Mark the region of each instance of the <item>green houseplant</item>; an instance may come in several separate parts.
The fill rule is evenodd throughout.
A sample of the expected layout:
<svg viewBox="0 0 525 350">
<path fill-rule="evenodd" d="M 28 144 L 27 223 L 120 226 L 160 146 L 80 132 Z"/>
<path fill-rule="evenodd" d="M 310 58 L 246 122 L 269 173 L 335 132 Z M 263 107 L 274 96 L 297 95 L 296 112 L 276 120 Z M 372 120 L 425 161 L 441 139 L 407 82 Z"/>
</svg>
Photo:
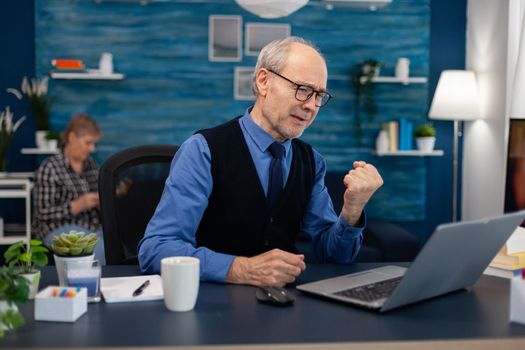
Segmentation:
<svg viewBox="0 0 525 350">
<path fill-rule="evenodd" d="M 362 133 L 362 120 L 361 113 L 364 113 L 368 122 L 373 121 L 377 111 L 377 106 L 374 95 L 374 89 L 373 78 L 379 75 L 382 65 L 378 60 L 372 59 L 367 59 L 356 65 L 353 70 L 352 75 L 352 84 L 355 96 L 354 99 L 354 111 L 356 131 L 360 137 Z"/>
<path fill-rule="evenodd" d="M 416 139 L 417 148 L 423 152 L 432 152 L 434 148 L 436 137 L 436 131 L 434 127 L 431 123 L 427 122 L 417 127 L 414 131 L 414 135 Z"/>
<path fill-rule="evenodd" d="M 416 128 L 414 131 L 414 135 L 416 138 L 421 137 L 435 137 L 436 135 L 436 131 L 432 123 L 424 123 Z"/>
<path fill-rule="evenodd" d="M 48 89 L 49 77 L 45 76 L 46 77 L 29 79 L 26 77 L 23 78 L 20 90 L 13 88 L 6 89 L 20 100 L 26 97 L 36 124 L 35 142 L 38 148 L 45 149 L 47 148 L 47 142 L 45 138 L 47 132 L 50 128 L 50 118 L 51 102 L 47 95 Z"/>
<path fill-rule="evenodd" d="M 68 265 L 74 264 L 78 261 L 93 260 L 94 256 L 93 252 L 98 241 L 98 236 L 94 233 L 87 234 L 82 231 L 73 231 L 63 233 L 54 237 L 50 246 L 49 247 L 54 253 L 54 258 L 60 285 L 66 285 L 66 270 Z"/>
<path fill-rule="evenodd" d="M 24 116 L 20 118 L 14 123 L 13 122 L 14 115 L 7 106 L 5 111 L 0 111 L 0 171 L 5 171 L 6 169 L 7 154 L 11 140 L 14 134 L 25 119 L 26 117 Z"/>
<path fill-rule="evenodd" d="M 24 324 L 24 318 L 22 314 L 18 309 L 17 304 L 25 303 L 27 301 L 29 292 L 29 281 L 16 272 L 14 269 L 7 266 L 2 266 L 0 269 L 0 338 L 3 338 L 5 330 L 16 329 Z"/>
<path fill-rule="evenodd" d="M 8 247 L 4 254 L 5 260 L 9 267 L 13 268 L 18 273 L 25 278 L 31 283 L 31 287 L 29 295 L 29 299 L 33 299 L 36 294 L 41 276 L 40 271 L 35 267 L 43 267 L 48 264 L 47 249 L 40 240 L 30 240 L 29 245 L 27 245 L 22 241 L 17 242 Z"/>
</svg>

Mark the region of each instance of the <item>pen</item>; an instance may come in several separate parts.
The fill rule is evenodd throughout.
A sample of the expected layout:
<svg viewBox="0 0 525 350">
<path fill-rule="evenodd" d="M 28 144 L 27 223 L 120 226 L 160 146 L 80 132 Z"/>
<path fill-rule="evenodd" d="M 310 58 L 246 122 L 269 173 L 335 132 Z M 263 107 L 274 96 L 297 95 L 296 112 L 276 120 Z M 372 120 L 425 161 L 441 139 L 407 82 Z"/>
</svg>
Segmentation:
<svg viewBox="0 0 525 350">
<path fill-rule="evenodd" d="M 151 281 L 147 280 L 142 284 L 134 291 L 132 295 L 133 297 L 141 295 L 146 287 L 149 286 L 150 282 Z"/>
</svg>

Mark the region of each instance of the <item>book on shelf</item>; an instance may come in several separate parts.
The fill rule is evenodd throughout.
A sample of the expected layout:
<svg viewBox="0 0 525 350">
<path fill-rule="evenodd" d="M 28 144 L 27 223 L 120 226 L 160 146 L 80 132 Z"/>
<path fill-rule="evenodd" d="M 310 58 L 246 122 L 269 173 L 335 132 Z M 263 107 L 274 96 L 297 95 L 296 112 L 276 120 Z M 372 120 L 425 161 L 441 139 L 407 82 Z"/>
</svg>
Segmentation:
<svg viewBox="0 0 525 350">
<path fill-rule="evenodd" d="M 57 70 L 74 71 L 84 71 L 85 67 L 82 61 L 77 59 L 53 59 L 51 63 Z"/>
<path fill-rule="evenodd" d="M 521 275 L 522 271 L 521 269 L 513 270 L 502 269 L 495 267 L 489 265 L 482 274 L 487 275 L 511 279 L 515 276 L 517 276 Z"/>
<path fill-rule="evenodd" d="M 383 125 L 383 129 L 387 131 L 389 142 L 389 151 L 394 152 L 399 150 L 399 123 L 396 121 L 391 121 L 384 124 Z"/>
<path fill-rule="evenodd" d="M 404 118 L 400 118 L 399 121 L 399 150 L 411 150 L 413 141 L 412 135 L 413 131 L 413 127 L 412 123 L 411 123 Z"/>
<path fill-rule="evenodd" d="M 494 263 L 512 266 L 513 265 L 517 265 L 525 267 L 525 252 L 510 254 L 502 254 L 500 251 L 492 261 Z"/>
</svg>

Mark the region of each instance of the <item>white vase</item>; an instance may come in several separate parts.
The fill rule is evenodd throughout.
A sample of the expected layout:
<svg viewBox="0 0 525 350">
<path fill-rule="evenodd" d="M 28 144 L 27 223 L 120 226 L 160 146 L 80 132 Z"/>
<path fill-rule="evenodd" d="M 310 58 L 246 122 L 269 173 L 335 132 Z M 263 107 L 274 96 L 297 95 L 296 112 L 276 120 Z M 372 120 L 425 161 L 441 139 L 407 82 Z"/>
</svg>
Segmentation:
<svg viewBox="0 0 525 350">
<path fill-rule="evenodd" d="M 409 76 L 409 69 L 410 61 L 408 58 L 402 57 L 397 59 L 397 63 L 395 69 L 395 76 L 400 79 L 404 80 L 408 80 Z"/>
<path fill-rule="evenodd" d="M 429 153 L 433 151 L 434 149 L 435 142 L 436 138 L 434 137 L 417 137 L 416 140 L 418 150 L 423 151 L 421 152 Z"/>
<path fill-rule="evenodd" d="M 387 132 L 385 130 L 381 130 L 378 135 L 375 142 L 376 152 L 378 154 L 382 154 L 388 152 L 389 148 L 389 140 Z"/>
<path fill-rule="evenodd" d="M 37 292 L 38 292 L 39 283 L 41 276 L 41 272 L 38 270 L 33 271 L 35 272 L 21 274 L 21 277 L 22 276 L 30 282 L 30 288 L 28 298 L 30 300 L 34 299 Z"/>
<path fill-rule="evenodd" d="M 89 255 L 85 256 L 75 257 L 69 257 L 59 256 L 54 253 L 54 259 L 56 267 L 59 283 L 62 287 L 67 285 L 67 279 L 66 277 L 67 267 L 72 265 L 77 264 L 82 261 L 94 261 L 94 254 Z"/>
<path fill-rule="evenodd" d="M 35 141 L 37 148 L 42 149 L 47 149 L 47 141 L 46 136 L 48 131 L 44 130 L 37 130 L 35 133 Z"/>
</svg>

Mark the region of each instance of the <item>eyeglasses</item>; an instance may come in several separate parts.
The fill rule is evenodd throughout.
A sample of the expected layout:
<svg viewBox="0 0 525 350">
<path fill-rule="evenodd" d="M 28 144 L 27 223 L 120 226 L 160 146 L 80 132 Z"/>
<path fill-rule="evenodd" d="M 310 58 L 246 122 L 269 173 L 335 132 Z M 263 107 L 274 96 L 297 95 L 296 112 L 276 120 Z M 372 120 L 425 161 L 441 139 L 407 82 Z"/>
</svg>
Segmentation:
<svg viewBox="0 0 525 350">
<path fill-rule="evenodd" d="M 303 102 L 309 100 L 315 92 L 315 105 L 318 107 L 322 107 L 326 105 L 332 97 L 332 95 L 325 91 L 318 91 L 309 86 L 297 84 L 297 83 L 285 77 L 280 74 L 269 69 L 266 69 L 270 72 L 289 82 L 294 85 L 295 85 L 296 89 L 295 98 L 299 101 Z"/>
</svg>

